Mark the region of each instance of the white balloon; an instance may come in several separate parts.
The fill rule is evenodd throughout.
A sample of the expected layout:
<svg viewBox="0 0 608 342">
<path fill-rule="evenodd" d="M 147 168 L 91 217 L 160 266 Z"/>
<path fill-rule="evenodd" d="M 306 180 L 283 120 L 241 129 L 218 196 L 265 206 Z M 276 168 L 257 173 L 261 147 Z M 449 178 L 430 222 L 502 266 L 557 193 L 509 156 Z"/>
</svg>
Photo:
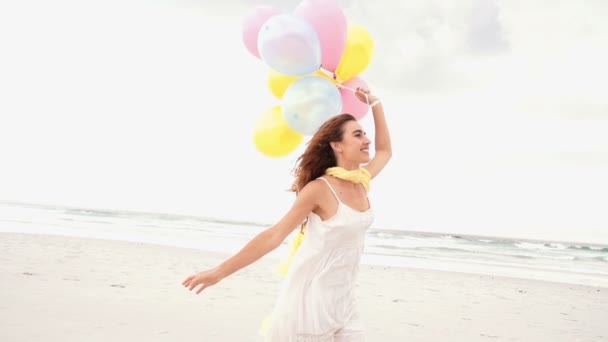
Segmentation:
<svg viewBox="0 0 608 342">
<path fill-rule="evenodd" d="M 313 26 L 303 19 L 290 14 L 280 14 L 272 17 L 265 22 L 261 28 L 258 35 L 258 48 L 261 60 L 272 69 L 280 73 L 297 76 L 301 76 L 310 74 L 320 69 L 322 60 L 321 48 L 321 44 L 317 34 Z"/>
<path fill-rule="evenodd" d="M 290 127 L 296 131 L 304 135 L 313 135 L 321 125 L 330 118 L 339 114 L 342 109 L 342 100 L 340 92 L 332 82 L 320 76 L 308 76 L 300 79 L 291 84 L 287 89 L 283 97 L 282 102 L 283 111 L 285 119 Z"/>
</svg>

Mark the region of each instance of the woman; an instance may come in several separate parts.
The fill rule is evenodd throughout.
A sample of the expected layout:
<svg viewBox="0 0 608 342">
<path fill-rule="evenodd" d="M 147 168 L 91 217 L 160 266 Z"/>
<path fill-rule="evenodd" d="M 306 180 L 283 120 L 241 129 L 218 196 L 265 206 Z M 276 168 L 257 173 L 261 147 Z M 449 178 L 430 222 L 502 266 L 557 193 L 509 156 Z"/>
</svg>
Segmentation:
<svg viewBox="0 0 608 342">
<path fill-rule="evenodd" d="M 190 276 L 182 283 L 192 291 L 198 287 L 197 293 L 256 261 L 279 246 L 293 230 L 306 221 L 306 237 L 295 255 L 283 283 L 266 336 L 266 341 L 279 342 L 363 341 L 363 332 L 358 322 L 358 315 L 353 291 L 365 235 L 373 220 L 373 212 L 367 197 L 370 179 L 374 178 L 385 166 L 391 157 L 391 142 L 382 106 L 378 98 L 370 94 L 368 90 L 356 89 L 358 99 L 372 106 L 375 130 L 375 155 L 370 160 L 369 151 L 370 142 L 359 123 L 350 114 L 342 114 L 331 118 L 319 128 L 298 160 L 292 189 L 297 195 L 293 206 L 279 222 L 257 235 L 239 252 L 216 267 Z"/>
</svg>

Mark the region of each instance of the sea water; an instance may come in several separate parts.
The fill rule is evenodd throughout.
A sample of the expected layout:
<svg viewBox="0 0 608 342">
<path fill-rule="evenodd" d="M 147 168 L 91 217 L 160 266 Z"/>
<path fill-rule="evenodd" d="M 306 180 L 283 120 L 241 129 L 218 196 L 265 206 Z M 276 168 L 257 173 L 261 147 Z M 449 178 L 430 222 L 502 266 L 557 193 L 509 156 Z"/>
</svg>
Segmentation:
<svg viewBox="0 0 608 342">
<path fill-rule="evenodd" d="M 470 273 L 491 276 L 502 276 L 596 286 L 608 287 L 608 246 L 588 243 L 575 243 L 450 234 L 381 229 L 373 228 L 368 231 L 362 263 L 366 264 Z M 221 219 L 182 215 L 93 209 L 8 202 L 0 202 L 0 232 L 60 235 L 91 238 L 130 241 L 197 249 L 231 254 L 237 252 L 252 238 L 269 225 L 258 222 L 243 222 Z M 281 258 L 287 253 L 287 240 L 282 246 L 269 254 L 267 258 Z"/>
</svg>

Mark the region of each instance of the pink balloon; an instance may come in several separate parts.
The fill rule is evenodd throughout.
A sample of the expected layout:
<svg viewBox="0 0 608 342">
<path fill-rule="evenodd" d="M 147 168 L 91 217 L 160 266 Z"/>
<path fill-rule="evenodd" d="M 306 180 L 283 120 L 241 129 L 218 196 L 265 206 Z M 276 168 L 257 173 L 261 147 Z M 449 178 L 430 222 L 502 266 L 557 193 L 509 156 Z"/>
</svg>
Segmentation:
<svg viewBox="0 0 608 342">
<path fill-rule="evenodd" d="M 342 99 L 342 112 L 351 114 L 358 120 L 362 119 L 369 111 L 369 105 L 358 99 L 355 94 L 353 90 L 359 87 L 366 89 L 368 89 L 367 83 L 361 78 L 357 76 L 343 83 L 342 85 L 351 89 L 340 88 L 340 91 Z"/>
<path fill-rule="evenodd" d="M 347 37 L 347 20 L 341 8 L 335 0 L 303 0 L 295 9 L 293 14 L 301 17 L 308 21 L 314 28 L 317 33 L 321 44 L 322 58 L 322 67 L 329 71 L 335 71 L 339 63 L 346 45 Z"/>
<path fill-rule="evenodd" d="M 284 13 L 282 10 L 269 6 L 258 6 L 251 11 L 244 19 L 242 25 L 242 38 L 245 46 L 249 52 L 258 58 L 261 58 L 258 48 L 258 37 L 260 29 L 267 20 L 276 15 Z"/>
</svg>

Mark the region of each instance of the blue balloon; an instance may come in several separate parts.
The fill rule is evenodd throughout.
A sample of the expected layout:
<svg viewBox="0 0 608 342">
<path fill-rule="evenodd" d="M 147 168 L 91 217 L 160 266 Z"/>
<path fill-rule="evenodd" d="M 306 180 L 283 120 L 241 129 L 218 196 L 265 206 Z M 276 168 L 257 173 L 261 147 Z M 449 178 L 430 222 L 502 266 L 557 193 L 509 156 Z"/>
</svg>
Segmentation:
<svg viewBox="0 0 608 342">
<path fill-rule="evenodd" d="M 313 26 L 303 19 L 290 14 L 280 14 L 274 16 L 267 20 L 261 28 L 258 35 L 258 48 L 262 61 L 275 71 L 288 75 L 298 76 L 302 76 L 310 74 L 320 69 L 322 60 L 321 44 L 317 34 Z"/>
<path fill-rule="evenodd" d="M 286 90 L 282 100 L 283 113 L 286 121 L 291 128 L 304 135 L 310 135 L 314 134 L 322 124 L 330 118 L 340 113 L 342 109 L 342 98 L 337 86 L 325 78 L 318 76 L 307 76 L 293 82 Z"/>
</svg>

